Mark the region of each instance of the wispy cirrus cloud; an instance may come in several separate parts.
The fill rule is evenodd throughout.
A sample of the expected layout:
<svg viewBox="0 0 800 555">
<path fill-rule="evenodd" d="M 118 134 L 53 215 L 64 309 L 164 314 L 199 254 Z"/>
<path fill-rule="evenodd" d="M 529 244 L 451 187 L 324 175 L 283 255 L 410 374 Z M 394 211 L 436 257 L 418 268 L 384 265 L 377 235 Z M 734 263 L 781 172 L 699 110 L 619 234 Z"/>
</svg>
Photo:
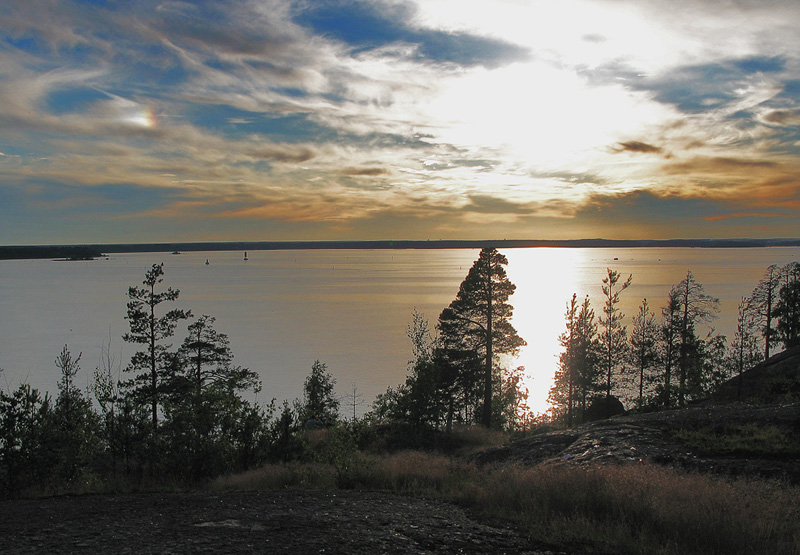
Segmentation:
<svg viewBox="0 0 800 555">
<path fill-rule="evenodd" d="M 182 2 L 154 0 L 133 3 L 13 0 L 0 16 L 0 197 L 0 229 L 8 242 L 46 241 L 47 230 L 35 230 L 36 222 L 55 222 L 75 235 L 54 232 L 63 240 L 94 241 L 151 236 L 151 229 L 162 229 L 166 238 L 193 239 L 252 237 L 254 231 L 296 238 L 320 238 L 441 237 L 617 236 L 631 234 L 783 234 L 798 218 L 800 150 L 800 15 L 784 2 L 740 2 L 734 5 L 683 0 L 672 6 L 652 1 L 572 0 L 548 6 L 501 0 L 493 4 L 440 0 Z M 651 211 L 652 228 L 635 210 Z M 681 211 L 693 218 L 691 227 L 682 223 Z M 92 235 L 88 214 L 99 222 Z"/>
</svg>

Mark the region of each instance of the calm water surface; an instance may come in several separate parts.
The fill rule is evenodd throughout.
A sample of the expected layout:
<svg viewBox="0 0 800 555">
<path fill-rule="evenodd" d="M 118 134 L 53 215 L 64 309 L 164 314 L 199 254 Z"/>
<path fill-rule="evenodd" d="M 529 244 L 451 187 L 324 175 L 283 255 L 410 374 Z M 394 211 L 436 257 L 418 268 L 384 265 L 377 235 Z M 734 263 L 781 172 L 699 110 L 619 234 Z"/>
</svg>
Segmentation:
<svg viewBox="0 0 800 555">
<path fill-rule="evenodd" d="M 363 400 L 356 412 L 363 413 L 378 393 L 404 380 L 411 351 L 406 329 L 415 308 L 434 324 L 441 310 L 452 301 L 478 250 L 313 250 L 309 251 L 251 251 L 247 262 L 241 252 L 209 252 L 172 255 L 161 253 L 113 254 L 107 259 L 88 262 L 58 262 L 42 260 L 0 261 L 0 380 L 2 388 L 15 388 L 21 381 L 54 393 L 59 375 L 53 361 L 65 343 L 74 354 L 83 353 L 78 383 L 85 386 L 100 363 L 102 345 L 109 343 L 117 365 L 124 367 L 135 349 L 120 339 L 126 328 L 127 287 L 141 283 L 145 272 L 153 263 L 165 262 L 164 285 L 182 290 L 177 306 L 217 317 L 216 328 L 229 336 L 236 363 L 259 372 L 265 385 L 260 400 L 301 397 L 303 382 L 316 358 L 326 363 L 337 380 L 338 395 L 346 396 L 355 386 Z M 518 290 L 510 301 L 515 308 L 514 323 L 527 344 L 517 363 L 526 366 L 532 406 L 543 410 L 555 368 L 565 306 L 572 294 L 590 295 L 597 312 L 602 304 L 600 285 L 608 266 L 633 277 L 633 285 L 624 293 L 622 308 L 629 321 L 645 296 L 656 311 L 662 306 L 670 286 L 682 280 L 689 268 L 708 293 L 721 299 L 720 317 L 714 324 L 717 330 L 732 337 L 738 301 L 751 292 L 769 264 L 783 264 L 800 259 L 799 248 L 739 249 L 570 249 L 532 248 L 503 250 L 509 261 L 507 272 Z M 184 323 L 173 340 L 177 346 L 186 334 Z M 343 397 L 342 411 L 353 411 Z"/>
</svg>

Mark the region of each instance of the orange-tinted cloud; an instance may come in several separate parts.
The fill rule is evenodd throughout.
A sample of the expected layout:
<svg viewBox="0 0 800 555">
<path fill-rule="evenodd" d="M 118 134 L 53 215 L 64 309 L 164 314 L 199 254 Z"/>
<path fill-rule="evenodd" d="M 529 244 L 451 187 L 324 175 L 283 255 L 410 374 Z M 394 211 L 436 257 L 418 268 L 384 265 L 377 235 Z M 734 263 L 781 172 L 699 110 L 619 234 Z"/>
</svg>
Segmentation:
<svg viewBox="0 0 800 555">
<path fill-rule="evenodd" d="M 737 213 L 721 214 L 702 217 L 701 219 L 706 221 L 713 222 L 733 219 L 752 218 L 784 218 L 789 217 L 784 214 L 771 213 L 765 212 L 739 212 Z"/>
<path fill-rule="evenodd" d="M 727 174 L 732 171 L 739 172 L 743 170 L 750 170 L 762 168 L 776 168 L 779 164 L 776 162 L 767 160 L 749 159 L 726 157 L 705 157 L 697 156 L 684 161 L 674 162 L 663 166 L 662 171 L 672 175 L 685 175 L 689 176 L 697 174 Z"/>
</svg>

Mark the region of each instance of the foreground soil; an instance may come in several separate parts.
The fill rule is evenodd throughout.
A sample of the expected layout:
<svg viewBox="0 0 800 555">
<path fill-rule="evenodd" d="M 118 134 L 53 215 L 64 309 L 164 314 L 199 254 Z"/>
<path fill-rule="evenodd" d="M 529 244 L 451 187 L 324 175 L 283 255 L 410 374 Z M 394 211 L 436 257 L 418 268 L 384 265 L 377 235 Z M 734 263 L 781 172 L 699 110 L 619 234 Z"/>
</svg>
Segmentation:
<svg viewBox="0 0 800 555">
<path fill-rule="evenodd" d="M 49 498 L 0 501 L 0 552 L 7 554 L 40 553 L 172 553 L 258 553 L 299 555 L 314 553 L 369 554 L 427 554 L 431 553 L 565 555 L 533 544 L 516 531 L 479 522 L 451 504 L 415 499 L 379 492 L 329 492 L 281 491 L 273 492 L 180 493 L 69 496 Z"/>
</svg>

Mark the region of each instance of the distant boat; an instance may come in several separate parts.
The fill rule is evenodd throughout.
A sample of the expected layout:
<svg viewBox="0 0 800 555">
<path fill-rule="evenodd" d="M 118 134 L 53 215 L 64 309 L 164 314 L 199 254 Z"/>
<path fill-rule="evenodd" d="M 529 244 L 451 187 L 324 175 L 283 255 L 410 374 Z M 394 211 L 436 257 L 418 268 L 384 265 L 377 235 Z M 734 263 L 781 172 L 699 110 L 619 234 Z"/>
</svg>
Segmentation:
<svg viewBox="0 0 800 555">
<path fill-rule="evenodd" d="M 209 265 L 209 260 L 207 259 L 206 258 L 205 265 Z"/>
<path fill-rule="evenodd" d="M 248 259 L 247 251 L 245 251 L 244 254 L 244 261 L 247 261 Z"/>
</svg>

